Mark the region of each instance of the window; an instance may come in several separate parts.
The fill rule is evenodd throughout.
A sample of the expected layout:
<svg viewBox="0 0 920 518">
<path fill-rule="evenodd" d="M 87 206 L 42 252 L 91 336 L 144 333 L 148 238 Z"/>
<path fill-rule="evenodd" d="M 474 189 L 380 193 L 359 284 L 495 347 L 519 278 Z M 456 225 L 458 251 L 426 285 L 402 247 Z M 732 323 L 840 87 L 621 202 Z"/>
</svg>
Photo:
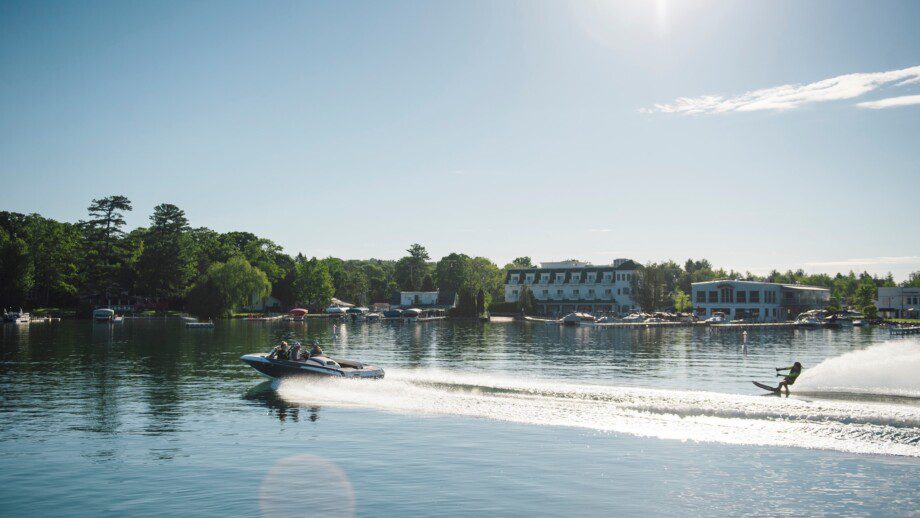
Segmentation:
<svg viewBox="0 0 920 518">
<path fill-rule="evenodd" d="M 750 294 L 750 302 L 753 303 L 759 303 L 760 301 L 760 291 L 751 291 Z"/>
<path fill-rule="evenodd" d="M 623 288 L 622 291 L 624 295 L 628 295 L 630 293 L 630 289 L 628 288 Z"/>
<path fill-rule="evenodd" d="M 541 277 L 541 281 L 539 281 L 543 284 L 548 284 L 549 274 L 542 274 Z"/>
<path fill-rule="evenodd" d="M 720 303 L 734 303 L 734 290 L 730 287 L 720 288 Z"/>
<path fill-rule="evenodd" d="M 605 283 L 609 283 L 611 280 L 611 275 L 610 273 L 606 273 L 604 276 L 604 281 Z"/>
<path fill-rule="evenodd" d="M 697 292 L 696 302 L 700 303 L 705 303 L 706 299 L 706 292 L 701 290 Z"/>
<path fill-rule="evenodd" d="M 617 294 L 619 295 L 621 294 L 621 290 L 619 287 L 617 290 Z"/>
<path fill-rule="evenodd" d="M 534 276 L 532 274 L 528 274 L 526 278 L 527 283 L 532 283 L 533 281 Z"/>
<path fill-rule="evenodd" d="M 605 295 L 610 296 L 612 295 L 612 289 L 609 289 L 609 288 L 605 290 Z"/>
<path fill-rule="evenodd" d="M 571 282 L 575 283 L 579 282 L 579 279 L 580 275 L 578 274 L 573 274 L 572 277 Z"/>
<path fill-rule="evenodd" d="M 561 289 L 557 289 L 556 293 L 558 294 L 556 295 L 562 296 L 563 294 L 563 290 Z"/>
<path fill-rule="evenodd" d="M 579 295 L 579 289 L 574 289 L 573 291 L 573 295 Z"/>
<path fill-rule="evenodd" d="M 595 282 L 596 274 L 592 273 L 588 274 L 587 275 L 587 282 L 589 283 L 593 283 Z"/>
<path fill-rule="evenodd" d="M 512 294 L 515 296 L 519 295 L 518 294 L 518 290 L 516 289 L 512 291 Z M 417 301 L 416 302 L 417 304 Z"/>
<path fill-rule="evenodd" d="M 717 303 L 718 301 L 718 292 L 713 290 L 708 292 L 708 302 L 711 303 Z"/>
<path fill-rule="evenodd" d="M 736 293 L 736 299 L 737 303 L 745 303 L 747 302 L 746 297 L 746 292 L 744 291 L 739 291 L 737 292 Z"/>
<path fill-rule="evenodd" d="M 588 295 L 592 297 L 596 294 L 595 293 L 594 289 L 589 289 L 588 291 Z"/>
<path fill-rule="evenodd" d="M 542 292 L 543 297 L 548 296 L 548 291 L 547 289 L 543 289 Z"/>
</svg>

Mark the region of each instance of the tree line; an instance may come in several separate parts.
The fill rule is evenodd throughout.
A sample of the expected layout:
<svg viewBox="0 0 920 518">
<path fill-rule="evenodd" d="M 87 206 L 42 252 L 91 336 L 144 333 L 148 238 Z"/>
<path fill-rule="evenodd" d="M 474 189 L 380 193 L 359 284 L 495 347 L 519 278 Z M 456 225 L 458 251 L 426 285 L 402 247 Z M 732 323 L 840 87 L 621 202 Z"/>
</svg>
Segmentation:
<svg viewBox="0 0 920 518">
<path fill-rule="evenodd" d="M 35 214 L 0 212 L 0 304 L 4 307 L 88 307 L 140 301 L 154 309 L 187 309 L 199 316 L 220 316 L 272 294 L 286 307 L 300 305 L 322 309 L 334 298 L 362 305 L 390 301 L 394 292 L 446 290 L 457 294 L 461 312 L 472 314 L 485 309 L 492 298 L 502 298 L 503 270 L 486 258 L 454 253 L 433 262 L 424 246 L 414 243 L 400 260 L 349 260 L 287 255 L 278 244 L 245 231 L 220 233 L 204 227 L 192 228 L 182 209 L 168 202 L 155 206 L 147 227 L 127 230 L 124 216 L 134 208 L 126 196 L 114 195 L 92 200 L 85 219 L 75 223 L 61 222 Z"/>
</svg>

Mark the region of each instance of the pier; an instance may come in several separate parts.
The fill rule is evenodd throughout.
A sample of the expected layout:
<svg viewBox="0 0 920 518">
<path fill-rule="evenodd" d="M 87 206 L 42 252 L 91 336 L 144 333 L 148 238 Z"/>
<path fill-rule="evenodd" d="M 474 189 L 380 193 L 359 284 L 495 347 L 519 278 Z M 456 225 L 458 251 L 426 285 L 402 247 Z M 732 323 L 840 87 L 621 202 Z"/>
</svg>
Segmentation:
<svg viewBox="0 0 920 518">
<path fill-rule="evenodd" d="M 889 330 L 891 336 L 897 336 L 916 335 L 920 334 L 920 326 L 913 326 L 909 327 L 891 327 Z"/>
</svg>

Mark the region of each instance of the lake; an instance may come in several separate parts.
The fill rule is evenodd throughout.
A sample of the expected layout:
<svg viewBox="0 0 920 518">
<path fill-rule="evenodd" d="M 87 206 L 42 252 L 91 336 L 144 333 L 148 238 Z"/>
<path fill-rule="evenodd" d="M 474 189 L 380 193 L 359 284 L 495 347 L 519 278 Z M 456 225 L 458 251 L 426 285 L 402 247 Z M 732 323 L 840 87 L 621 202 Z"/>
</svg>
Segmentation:
<svg viewBox="0 0 920 518">
<path fill-rule="evenodd" d="M 330 322 L 221 322 L 212 330 L 186 329 L 179 320 L 128 320 L 118 326 L 81 321 L 3 326 L 0 371 L 0 512 L 4 516 L 188 515 L 193 516 L 313 515 L 406 516 L 554 515 L 558 516 L 779 514 L 920 515 L 920 340 L 889 337 L 885 329 L 750 330 L 745 344 L 741 332 L 700 328 L 565 328 L 537 323 L 430 322 L 421 324 L 347 323 L 334 338 Z M 239 361 L 241 354 L 267 350 L 280 340 L 320 341 L 328 355 L 370 362 L 387 370 L 384 380 L 291 380 L 273 384 Z M 796 360 L 806 367 L 789 398 L 763 394 L 750 381 L 777 383 L 774 368 L 790 366 Z"/>
</svg>

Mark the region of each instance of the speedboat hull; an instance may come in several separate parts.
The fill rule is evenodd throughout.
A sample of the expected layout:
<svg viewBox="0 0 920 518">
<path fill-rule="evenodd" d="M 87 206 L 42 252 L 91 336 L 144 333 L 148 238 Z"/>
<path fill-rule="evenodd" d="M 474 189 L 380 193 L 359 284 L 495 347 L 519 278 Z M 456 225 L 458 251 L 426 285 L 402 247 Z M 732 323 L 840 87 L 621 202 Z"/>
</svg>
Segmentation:
<svg viewBox="0 0 920 518">
<path fill-rule="evenodd" d="M 241 357 L 240 360 L 247 364 L 264 376 L 273 379 L 300 376 L 317 376 L 355 378 L 384 378 L 384 370 L 378 367 L 345 360 L 334 360 L 330 359 L 297 361 L 269 358 L 264 354 L 249 354 Z"/>
</svg>

